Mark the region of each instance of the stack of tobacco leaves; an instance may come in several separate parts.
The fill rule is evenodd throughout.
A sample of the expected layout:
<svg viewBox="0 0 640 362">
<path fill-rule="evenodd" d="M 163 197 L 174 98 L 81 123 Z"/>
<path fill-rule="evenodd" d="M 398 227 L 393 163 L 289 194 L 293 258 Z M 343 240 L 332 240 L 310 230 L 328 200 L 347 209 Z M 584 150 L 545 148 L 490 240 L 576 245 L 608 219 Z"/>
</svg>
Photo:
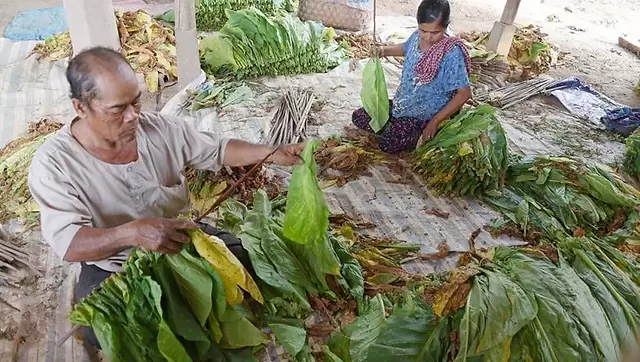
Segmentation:
<svg viewBox="0 0 640 362">
<path fill-rule="evenodd" d="M 196 4 L 196 24 L 198 30 L 207 32 L 219 30 L 225 23 L 229 19 L 226 10 L 236 11 L 251 8 L 256 8 L 265 14 L 269 16 L 293 11 L 295 6 L 293 0 L 201 0 Z"/>
<path fill-rule="evenodd" d="M 216 108 L 223 109 L 229 106 L 240 103 L 253 98 L 255 94 L 247 85 L 237 82 L 231 82 L 217 83 L 213 81 L 205 81 L 195 88 L 186 90 L 187 98 L 181 106 L 183 109 L 188 108 L 193 112 L 205 108 Z"/>
<path fill-rule="evenodd" d="M 347 58 L 346 51 L 335 40 L 335 32 L 330 28 L 326 28 L 319 22 L 304 22 L 293 16 L 283 16 L 269 17 L 256 8 L 236 11 L 225 10 L 229 19 L 217 35 L 203 39 L 200 43 L 200 52 L 203 68 L 207 73 L 218 78 L 231 78 L 242 79 L 255 77 L 315 73 L 322 73 L 334 68 Z"/>
<path fill-rule="evenodd" d="M 160 254 L 135 250 L 124 265 L 125 273 L 115 274 L 103 282 L 98 289 L 81 301 L 71 313 L 70 318 L 73 323 L 92 327 L 105 354 L 110 361 L 217 361 L 235 358 L 245 361 L 255 360 L 251 348 L 268 342 L 267 336 L 250 321 L 251 314 L 243 303 L 243 291 L 248 292 L 256 302 L 263 303 L 262 296 L 250 275 L 220 239 L 209 236 L 198 230 L 189 233 L 192 243 L 176 255 Z"/>
<path fill-rule="evenodd" d="M 426 302 L 421 294 L 406 290 L 406 298 L 393 301 L 380 294 L 365 301 L 365 308 L 356 321 L 334 334 L 325 348 L 325 361 L 387 361 L 395 358 L 408 361 L 582 361 L 586 360 L 620 362 L 621 350 L 636 341 L 640 319 L 640 276 L 637 265 L 621 252 L 603 240 L 584 238 L 568 238 L 559 243 L 557 254 L 552 249 L 516 248 L 499 247 L 473 256 L 472 261 L 451 273 L 449 281 L 436 294 L 434 304 Z"/>
<path fill-rule="evenodd" d="M 444 124 L 433 139 L 417 149 L 416 154 L 415 170 L 424 178 L 428 186 L 443 194 L 472 195 L 478 195 L 490 190 L 499 189 L 502 184 L 508 164 L 508 151 L 506 135 L 499 121 L 494 108 L 487 105 L 483 105 L 476 108 L 468 108 L 463 110 L 455 117 Z"/>
<path fill-rule="evenodd" d="M 122 53 L 137 72 L 144 75 L 147 88 L 151 93 L 158 92 L 161 80 L 168 82 L 177 79 L 177 64 L 175 38 L 172 29 L 163 25 L 146 12 L 140 10 L 133 12 L 116 12 L 115 15 L 122 49 Z M 44 43 L 36 45 L 32 52 L 41 60 L 48 60 L 53 61 L 71 56 L 72 52 L 71 38 L 68 31 L 45 40 Z"/>
<path fill-rule="evenodd" d="M 47 119 L 42 119 L 30 124 L 27 135 L 11 142 L 0 150 L 0 223 L 13 218 L 29 219 L 35 223 L 39 206 L 33 201 L 28 187 L 27 178 L 31 161 L 38 147 L 62 127 L 61 123 Z"/>
<path fill-rule="evenodd" d="M 624 225 L 628 216 L 635 213 L 636 208 L 640 201 L 640 193 L 612 171 L 602 166 L 588 166 L 581 162 L 572 158 L 539 156 L 532 158 L 514 158 L 509 167 L 504 189 L 487 194 L 484 201 L 505 215 L 509 221 L 516 225 L 524 235 L 539 232 L 552 239 L 560 239 L 570 235 L 579 236 L 593 234 L 603 236 L 613 233 Z"/>
</svg>

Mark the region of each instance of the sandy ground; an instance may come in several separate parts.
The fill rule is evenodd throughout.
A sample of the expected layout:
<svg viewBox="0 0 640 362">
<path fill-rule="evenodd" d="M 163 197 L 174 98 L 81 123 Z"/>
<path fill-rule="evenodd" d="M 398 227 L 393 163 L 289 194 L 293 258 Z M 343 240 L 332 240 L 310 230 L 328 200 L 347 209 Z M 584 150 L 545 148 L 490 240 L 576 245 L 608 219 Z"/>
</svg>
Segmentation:
<svg viewBox="0 0 640 362">
<path fill-rule="evenodd" d="M 523 2 L 517 22 L 524 25 L 532 23 L 540 26 L 549 36 L 549 40 L 565 54 L 563 61 L 548 74 L 558 79 L 570 76 L 577 76 L 613 99 L 631 106 L 640 106 L 640 98 L 633 93 L 633 85 L 640 80 L 640 59 L 617 46 L 618 35 L 631 32 L 635 20 L 640 19 L 640 0 L 564 0 L 546 1 L 530 0 Z M 623 146 L 615 138 L 594 130 L 568 115 L 554 104 L 538 99 L 533 99 L 502 113 L 512 134 L 519 134 L 519 139 L 514 140 L 514 144 L 529 147 L 528 151 L 544 153 L 556 152 L 586 157 L 594 157 L 608 163 L 618 162 Z M 11 294 L 27 296 L 33 307 L 24 315 L 23 322 L 19 324 L 20 316 L 4 305 L 0 305 L 0 339 L 12 339 L 18 333 L 34 338 L 38 337 L 38 314 L 51 312 L 56 306 L 56 292 L 66 272 L 62 268 L 54 275 L 34 281 L 28 288 Z M 490 30 L 494 21 L 500 17 L 504 1 L 490 0 L 452 0 L 453 30 L 457 32 L 473 30 Z M 4 32 L 4 27 L 17 12 L 26 9 L 61 5 L 62 0 L 26 0 L 16 1 L 2 0 L 0 7 L 0 27 Z M 419 1 L 397 0 L 377 0 L 379 15 L 403 15 L 414 16 Z M 147 109 L 157 108 L 155 97 L 148 96 L 145 103 Z M 42 252 L 43 246 L 33 243 L 31 252 L 36 255 Z M 167 90 L 160 103 L 165 101 L 177 90 Z M 42 267 L 50 261 L 34 259 Z M 148 0 L 148 2 L 171 2 L 171 0 Z"/>
</svg>

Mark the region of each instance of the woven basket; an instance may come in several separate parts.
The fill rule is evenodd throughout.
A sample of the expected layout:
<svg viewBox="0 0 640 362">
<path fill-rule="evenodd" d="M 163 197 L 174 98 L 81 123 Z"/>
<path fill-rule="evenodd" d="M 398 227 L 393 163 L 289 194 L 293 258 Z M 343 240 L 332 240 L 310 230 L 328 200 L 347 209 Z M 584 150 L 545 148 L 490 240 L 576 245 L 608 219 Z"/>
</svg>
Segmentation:
<svg viewBox="0 0 640 362">
<path fill-rule="evenodd" d="M 371 9 L 367 9 L 362 7 L 350 5 L 348 1 L 342 0 L 327 1 L 317 0 L 300 0 L 298 13 L 300 18 L 305 21 L 309 20 L 314 21 L 318 21 L 322 23 L 326 26 L 349 31 L 358 31 L 366 29 L 372 20 L 372 13 Z"/>
</svg>

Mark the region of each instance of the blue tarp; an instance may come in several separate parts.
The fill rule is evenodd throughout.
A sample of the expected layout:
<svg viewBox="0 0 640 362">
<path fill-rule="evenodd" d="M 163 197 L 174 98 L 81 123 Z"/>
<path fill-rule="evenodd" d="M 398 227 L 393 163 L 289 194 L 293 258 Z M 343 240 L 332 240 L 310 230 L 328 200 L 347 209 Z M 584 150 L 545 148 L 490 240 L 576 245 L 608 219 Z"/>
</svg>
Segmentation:
<svg viewBox="0 0 640 362">
<path fill-rule="evenodd" d="M 571 77 L 564 80 L 556 82 L 549 86 L 546 90 L 547 93 L 555 97 L 575 116 L 582 119 L 588 120 L 596 127 L 620 134 L 624 136 L 628 136 L 640 126 L 640 108 L 631 108 L 614 101 L 595 90 L 587 84 L 574 77 Z"/>
<path fill-rule="evenodd" d="M 63 6 L 57 7 L 34 9 L 23 11 L 19 13 L 11 20 L 4 33 L 4 37 L 14 41 L 43 40 L 56 34 L 64 31 L 68 29 L 66 21 Z"/>
</svg>

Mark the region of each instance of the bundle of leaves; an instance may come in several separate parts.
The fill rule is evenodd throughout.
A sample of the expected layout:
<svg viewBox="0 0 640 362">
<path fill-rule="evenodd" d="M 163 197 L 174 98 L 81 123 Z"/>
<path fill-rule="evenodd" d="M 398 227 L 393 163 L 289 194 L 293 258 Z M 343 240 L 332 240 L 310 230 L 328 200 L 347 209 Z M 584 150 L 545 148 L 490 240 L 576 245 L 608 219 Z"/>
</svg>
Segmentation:
<svg viewBox="0 0 640 362">
<path fill-rule="evenodd" d="M 478 195 L 489 190 L 499 189 L 505 175 L 508 163 L 508 153 L 507 138 L 493 107 L 487 105 L 483 105 L 476 108 L 469 108 L 462 110 L 460 114 L 444 124 L 432 140 L 418 148 L 416 156 L 415 169 L 425 180 L 428 186 L 444 194 L 471 195 Z"/>
<path fill-rule="evenodd" d="M 255 95 L 251 88 L 240 82 L 232 82 L 216 83 L 213 79 L 200 84 L 194 89 L 187 89 L 187 97 L 182 106 L 189 109 L 193 112 L 205 108 L 214 108 L 223 109 L 229 106 L 237 104 L 253 98 Z"/>
<path fill-rule="evenodd" d="M 27 178 L 32 159 L 38 148 L 60 128 L 63 124 L 47 119 L 42 119 L 31 124 L 27 135 L 11 142 L 0 150 L 0 223 L 13 218 L 28 219 L 32 222 L 36 221 L 39 209 L 32 197 L 28 187 Z"/>
<path fill-rule="evenodd" d="M 624 171 L 628 174 L 637 178 L 640 176 L 640 130 L 636 130 L 627 138 L 625 143 L 626 147 L 624 158 Z M 640 89 L 640 82 L 639 84 L 639 91 Z"/>
<path fill-rule="evenodd" d="M 602 166 L 589 166 L 573 158 L 540 156 L 532 158 L 514 158 L 507 173 L 506 186 L 503 190 L 488 193 L 484 199 L 487 203 L 505 215 L 509 221 L 515 224 L 525 236 L 533 232 L 541 232 L 549 239 L 560 239 L 570 235 L 582 236 L 586 233 L 599 235 L 612 233 L 624 225 L 627 217 L 632 214 L 640 201 L 640 193 L 612 171 Z"/>
<path fill-rule="evenodd" d="M 207 32 L 219 30 L 225 23 L 229 19 L 226 10 L 241 10 L 255 7 L 265 14 L 271 16 L 288 12 L 292 12 L 296 7 L 296 1 L 292 0 L 261 0 L 257 1 L 253 0 L 198 0 L 196 7 L 196 25 L 198 30 Z"/>
<path fill-rule="evenodd" d="M 508 56 L 506 60 L 513 70 L 519 72 L 522 79 L 532 78 L 536 76 L 547 72 L 554 62 L 554 51 L 550 45 L 545 39 L 547 35 L 543 33 L 539 27 L 532 25 L 524 27 L 520 26 L 517 27 Z M 478 61 L 484 59 L 489 64 L 494 60 L 498 60 L 496 53 L 489 51 L 486 47 L 490 34 L 487 32 L 470 32 L 461 34 L 461 36 L 467 43 L 470 53 L 471 58 Z M 493 67 L 498 64 L 492 64 Z"/>
<path fill-rule="evenodd" d="M 201 231 L 189 232 L 193 245 L 185 248 L 178 254 L 169 255 L 134 250 L 124 266 L 126 273 L 113 275 L 102 283 L 99 288 L 80 302 L 70 314 L 70 318 L 73 323 L 92 327 L 105 354 L 110 361 L 221 361 L 233 357 L 246 361 L 255 360 L 250 348 L 268 342 L 266 335 L 249 321 L 250 312 L 241 304 L 244 298 L 242 290 L 247 291 L 257 302 L 262 302 L 262 295 L 248 273 L 220 239 L 206 235 Z"/>
<path fill-rule="evenodd" d="M 264 289 L 271 292 L 266 294 L 267 306 L 273 313 L 288 317 L 297 317 L 311 310 L 308 296 L 332 293 L 327 280 L 330 276 L 340 279 L 344 267 L 343 262 L 334 247 L 336 242 L 329 232 L 329 215 L 328 208 L 316 176 L 317 170 L 313 155 L 317 146 L 315 142 L 309 142 L 301 156 L 305 162 L 294 169 L 286 199 L 280 196 L 270 201 L 265 191 L 260 190 L 255 194 L 252 210 L 236 200 L 228 200 L 219 209 L 219 224 L 239 237 L 250 256 L 251 262 Z"/>
<path fill-rule="evenodd" d="M 634 89 L 636 94 L 639 96 L 640 96 L 640 80 L 639 80 L 635 87 L 635 89 Z"/>
<path fill-rule="evenodd" d="M 335 40 L 335 32 L 330 28 L 326 28 L 319 22 L 304 22 L 293 16 L 283 16 L 269 17 L 259 10 L 252 8 L 238 11 L 226 10 L 228 21 L 216 36 L 203 39 L 200 43 L 201 62 L 205 71 L 218 78 L 234 78 L 239 79 L 283 75 L 314 73 L 322 73 L 335 67 L 347 57 L 346 51 Z"/>
<path fill-rule="evenodd" d="M 263 190 L 256 192 L 251 210 L 236 200 L 228 200 L 219 209 L 219 225 L 237 235 L 242 241 L 243 247 L 247 250 L 261 290 L 265 297 L 265 319 L 277 340 L 290 355 L 300 360 L 312 360 L 309 340 L 318 329 L 330 331 L 338 327 L 329 325 L 313 328 L 313 316 L 317 311 L 326 316 L 327 307 L 319 301 L 323 298 L 339 302 L 351 299 L 357 306 L 362 304 L 364 289 L 362 270 L 356 259 L 349 253 L 346 241 L 328 232 L 329 220 L 328 209 L 316 177 L 317 168 L 313 156 L 317 143 L 309 142 L 301 156 L 305 162 L 294 169 L 286 200 L 281 196 L 271 201 Z M 326 319 L 333 320 L 332 315 Z"/>
<path fill-rule="evenodd" d="M 173 29 L 164 25 L 142 10 L 138 10 L 134 12 L 115 12 L 122 53 L 133 67 L 135 71 L 143 75 L 149 92 L 154 93 L 158 91 L 161 79 L 168 82 L 177 79 L 177 63 L 175 38 Z M 73 53 L 71 40 L 68 30 L 55 36 L 47 39 L 42 43 L 36 45 L 32 52 L 41 60 L 53 61 L 69 57 Z"/>
<path fill-rule="evenodd" d="M 640 281 L 637 266 L 621 252 L 601 239 L 566 239 L 561 245 L 560 253 L 551 253 L 547 250 L 500 247 L 475 256 L 471 263 L 451 273 L 450 281 L 437 293 L 433 306 L 426 303 L 417 295 L 410 296 L 403 301 L 390 305 L 381 294 L 368 301 L 368 308 L 355 322 L 334 335 L 325 349 L 325 361 L 387 361 L 395 358 L 405 361 L 583 361 L 619 361 L 622 348 L 634 342 L 640 320 Z"/>
</svg>

